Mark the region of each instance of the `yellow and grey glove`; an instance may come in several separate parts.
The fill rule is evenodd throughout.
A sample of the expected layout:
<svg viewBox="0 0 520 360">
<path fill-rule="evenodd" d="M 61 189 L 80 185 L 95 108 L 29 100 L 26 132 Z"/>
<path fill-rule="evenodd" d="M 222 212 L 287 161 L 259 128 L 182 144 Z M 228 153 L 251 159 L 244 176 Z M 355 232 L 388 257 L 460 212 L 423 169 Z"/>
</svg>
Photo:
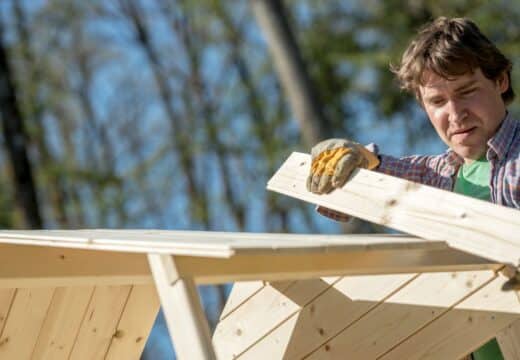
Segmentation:
<svg viewBox="0 0 520 360">
<path fill-rule="evenodd" d="M 314 146 L 311 151 L 311 156 L 312 160 L 310 173 L 307 179 L 307 189 L 314 193 L 321 194 L 328 193 L 334 189 L 342 187 L 356 167 L 372 169 L 379 165 L 379 160 L 377 156 L 365 148 L 360 144 L 344 139 L 329 139 L 321 142 Z"/>
</svg>

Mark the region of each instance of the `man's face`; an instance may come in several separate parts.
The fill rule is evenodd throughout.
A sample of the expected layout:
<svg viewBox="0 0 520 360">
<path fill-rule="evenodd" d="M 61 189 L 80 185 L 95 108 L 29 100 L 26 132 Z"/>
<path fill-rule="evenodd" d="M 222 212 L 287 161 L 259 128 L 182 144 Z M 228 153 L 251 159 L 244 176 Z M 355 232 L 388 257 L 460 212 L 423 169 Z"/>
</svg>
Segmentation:
<svg viewBox="0 0 520 360">
<path fill-rule="evenodd" d="M 447 145 L 467 162 L 478 159 L 486 152 L 488 140 L 494 135 L 505 116 L 506 108 L 501 96 L 508 88 L 508 75 L 504 74 L 496 81 L 490 80 L 484 76 L 480 69 L 476 69 L 474 72 L 446 79 L 430 71 L 425 71 L 423 75 L 424 85 L 419 87 L 420 93 L 424 108 L 437 133 Z"/>
</svg>

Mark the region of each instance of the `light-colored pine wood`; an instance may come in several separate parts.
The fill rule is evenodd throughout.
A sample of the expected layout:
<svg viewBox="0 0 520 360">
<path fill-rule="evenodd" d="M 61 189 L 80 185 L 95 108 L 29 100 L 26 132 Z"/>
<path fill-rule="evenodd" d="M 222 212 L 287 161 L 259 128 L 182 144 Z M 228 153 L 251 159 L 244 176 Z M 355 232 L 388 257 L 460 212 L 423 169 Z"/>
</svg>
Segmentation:
<svg viewBox="0 0 520 360">
<path fill-rule="evenodd" d="M 312 234 L 281 234 L 234 232 L 188 231 L 100 230 L 28 230 L 22 231 L 0 230 L 0 243 L 6 243 L 97 250 L 146 253 L 160 253 L 182 255 L 212 257 L 229 257 L 237 253 L 268 253 L 290 251 L 327 251 L 331 249 L 363 250 L 367 248 L 376 249 L 445 249 L 448 245 L 443 241 L 427 241 L 409 236 L 395 235 L 334 235 Z"/>
<path fill-rule="evenodd" d="M 481 346 L 494 336 L 502 329 L 520 317 L 520 305 L 517 294 L 513 292 L 501 292 L 501 287 L 506 280 L 502 275 L 498 275 L 495 279 L 444 314 L 411 336 L 379 359 L 383 360 L 422 359 L 456 359 L 461 358 Z"/>
<path fill-rule="evenodd" d="M 226 317 L 232 312 L 261 290 L 265 285 L 265 281 L 244 281 L 242 282 L 238 282 L 234 284 L 228 298 L 223 310 L 220 315 L 220 320 L 222 320 Z"/>
<path fill-rule="evenodd" d="M 297 254 L 258 255 L 236 255 L 228 259 L 191 257 L 182 256 L 176 257 L 180 275 L 193 277 L 198 284 L 219 283 L 253 280 L 267 280 L 272 281 L 319 278 L 325 276 L 372 274 L 426 272 L 464 271 L 468 270 L 497 269 L 502 266 L 491 261 L 456 250 L 448 249 L 444 250 L 423 251 L 419 250 L 387 250 L 383 251 L 371 250 L 349 252 L 345 251 L 324 253 L 320 252 L 316 253 L 305 252 Z"/>
<path fill-rule="evenodd" d="M 139 359 L 149 334 L 156 318 L 160 305 L 156 290 L 154 285 L 137 285 L 132 288 L 121 318 L 118 324 L 107 354 L 105 360 L 117 360 L 124 359 L 126 360 Z"/>
<path fill-rule="evenodd" d="M 91 297 L 94 288 L 90 286 L 66 287 L 56 288 L 46 316 L 40 331 L 31 359 L 38 360 L 52 359 L 53 360 L 68 359 Z"/>
<path fill-rule="evenodd" d="M 8 316 L 15 293 L 16 289 L 1 289 L 0 287 L 0 340 L 2 335 L 2 334 L 5 323 Z"/>
<path fill-rule="evenodd" d="M 148 258 L 169 331 L 178 359 L 208 360 L 216 359 L 211 341 L 208 323 L 205 317 L 194 281 L 190 278 L 180 278 L 172 256 L 156 254 L 149 254 Z"/>
<path fill-rule="evenodd" d="M 263 337 L 239 357 L 241 359 L 301 359 L 307 354 L 340 330 L 354 322 L 417 276 L 416 274 L 400 274 L 393 275 L 349 276 L 341 279 L 328 289 Z M 256 322 L 250 321 L 251 332 L 256 330 Z M 258 314 L 256 318 L 262 318 L 264 314 Z"/>
<path fill-rule="evenodd" d="M 131 286 L 126 285 L 120 286 L 97 286 L 94 291 L 86 311 L 72 349 L 70 358 L 76 360 L 91 360 L 104 359 L 112 339 L 116 332 L 116 328 L 129 295 Z"/>
<path fill-rule="evenodd" d="M 520 211 L 427 186 L 372 171 L 361 169 L 354 174 L 344 187 L 326 195 L 318 195 L 308 192 L 305 185 L 310 166 L 310 156 L 302 153 L 293 153 L 270 180 L 268 184 L 268 189 L 361 218 L 379 224 L 391 227 L 430 240 L 446 240 L 452 247 L 502 263 L 506 263 L 520 265 Z"/>
<path fill-rule="evenodd" d="M 496 275 L 491 271 L 481 271 L 479 272 L 422 274 L 387 299 L 353 324 L 336 333 L 330 334 L 333 338 L 326 342 L 307 359 L 312 360 L 320 359 L 324 357 L 332 359 L 343 359 L 346 353 L 354 359 L 375 359 L 406 338 L 448 310 L 466 296 L 493 279 Z M 324 326 L 321 322 L 317 320 L 318 326 Z"/>
<path fill-rule="evenodd" d="M 37 288 L 33 289 L 17 289 L 8 316 L 0 341 L 0 359 L 29 359 L 34 348 L 36 342 L 54 292 L 54 288 Z"/>
<path fill-rule="evenodd" d="M 145 292 L 130 292 L 130 285 L 141 284 L 140 290 L 153 282 L 150 266 L 154 268 L 155 282 L 165 308 L 168 323 L 181 359 L 211 359 L 215 357 L 195 284 L 248 280 L 279 280 L 267 287 L 258 281 L 235 296 L 223 316 L 214 338 L 220 358 L 240 357 L 260 358 L 281 356 L 298 357 L 330 339 L 326 355 L 350 352 L 348 346 L 338 353 L 330 349 L 342 349 L 333 343 L 371 317 L 386 319 L 387 323 L 406 325 L 415 335 L 408 340 L 404 332 L 392 331 L 382 337 L 368 326 L 347 339 L 356 346 L 369 338 L 358 334 L 369 333 L 381 347 L 364 346 L 361 355 L 376 356 L 389 347 L 399 345 L 385 356 L 400 348 L 446 315 L 442 311 L 431 314 L 424 312 L 401 321 L 405 315 L 394 312 L 382 312 L 381 298 L 398 291 L 390 298 L 401 307 L 450 307 L 423 303 L 398 285 L 380 288 L 372 286 L 366 291 L 380 291 L 377 300 L 358 299 L 350 302 L 360 306 L 352 310 L 348 304 L 350 320 L 343 320 L 332 310 L 342 307 L 334 302 L 353 292 L 345 288 L 343 294 L 332 286 L 339 278 L 317 278 L 345 274 L 370 274 L 500 269 L 496 255 L 508 253 L 509 261 L 516 255 L 516 237 L 507 242 L 503 235 L 517 227 L 517 217 L 500 229 L 497 240 L 478 223 L 480 212 L 490 209 L 462 201 L 465 214 L 454 216 L 450 197 L 443 197 L 441 203 L 425 189 L 401 185 L 387 188 L 384 176 L 373 183 L 362 176 L 363 182 L 348 195 L 355 198 L 359 188 L 376 186 L 371 196 L 386 192 L 388 203 L 377 210 L 372 204 L 353 203 L 362 212 L 372 210 L 388 225 L 402 224 L 429 240 L 406 236 L 269 234 L 114 230 L 46 231 L 0 231 L 0 288 L 35 286 L 26 293 L 18 291 L 11 302 L 8 293 L 0 289 L 0 315 L 3 301 L 7 320 L 0 336 L 0 357 L 21 347 L 35 358 L 60 358 L 69 347 L 70 359 L 137 358 L 145 342 L 136 341 L 151 323 L 154 311 L 139 312 L 147 303 Z M 519 316 L 506 310 L 483 311 L 472 309 L 482 328 L 471 329 L 470 341 L 454 344 L 455 349 L 440 354 L 467 354 L 470 347 L 479 345 Z M 73 295 L 64 290 L 51 292 L 56 285 L 97 285 L 71 343 L 71 330 L 63 340 L 58 338 L 58 323 L 73 329 L 77 313 L 65 305 Z M 461 295 L 456 291 L 431 285 L 424 280 L 422 295 L 432 301 Z M 481 257 L 450 248 L 444 240 L 468 250 L 472 238 L 477 237 L 476 248 Z M 491 216 L 493 226 L 501 227 L 503 214 L 500 209 Z M 25 315 L 30 325 L 14 325 L 10 322 Z M 29 334 L 13 347 L 11 338 L 18 333 Z M 438 212 L 429 212 L 420 202 L 434 203 Z M 433 228 L 423 235 L 413 230 L 432 224 Z M 29 303 L 36 303 L 26 315 L 19 310 Z M 447 230 L 441 231 L 433 225 L 442 221 Z M 44 295 L 45 285 L 51 289 L 47 301 Z M 125 284 L 125 286 L 105 287 L 98 284 Z M 329 298 L 323 294 L 333 291 L 338 296 Z M 466 309 L 448 311 L 459 316 Z M 294 283 L 293 279 L 313 279 Z M 495 261 L 486 260 L 491 252 Z M 87 306 L 77 301 L 76 308 Z M 411 193 L 419 193 L 419 202 Z M 491 320 L 482 314 L 494 314 Z M 31 315 L 33 307 L 39 316 Z M 414 276 L 402 274 L 393 277 Z"/>
<path fill-rule="evenodd" d="M 268 284 L 252 297 L 244 304 L 229 315 L 217 325 L 213 337 L 213 342 L 219 359 L 231 359 L 243 352 L 260 338 L 279 325 L 292 315 L 298 311 L 306 304 L 337 281 L 337 278 L 324 278 L 326 279 L 307 280 L 292 282 L 278 282 Z"/>
<path fill-rule="evenodd" d="M 152 283 L 151 275 L 147 263 L 146 255 L 106 251 L 94 251 L 88 250 L 5 244 L 0 244 L 0 287 L 18 287 L 27 286 L 34 287 L 67 286 L 110 284 L 148 284 Z"/>
<path fill-rule="evenodd" d="M 520 359 L 520 320 L 516 320 L 503 329 L 498 333 L 496 337 L 505 360 L 515 360 Z"/>
</svg>

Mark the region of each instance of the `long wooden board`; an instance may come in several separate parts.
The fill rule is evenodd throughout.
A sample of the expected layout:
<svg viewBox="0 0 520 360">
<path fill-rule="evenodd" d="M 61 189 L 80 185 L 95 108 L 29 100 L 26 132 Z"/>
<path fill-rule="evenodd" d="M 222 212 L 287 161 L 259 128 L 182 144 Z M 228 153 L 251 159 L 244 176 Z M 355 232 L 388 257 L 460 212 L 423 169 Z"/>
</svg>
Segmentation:
<svg viewBox="0 0 520 360">
<path fill-rule="evenodd" d="M 500 266 L 489 260 L 450 248 L 443 241 L 427 241 L 403 235 L 322 235 L 288 234 L 215 233 L 207 233 L 208 239 L 200 239 L 200 246 L 226 246 L 231 252 L 229 257 L 200 255 L 197 251 L 193 256 L 174 256 L 181 276 L 193 278 L 198 284 L 219 283 L 254 280 L 291 280 L 351 274 L 366 274 L 453 271 L 494 269 Z M 144 284 L 152 282 L 151 275 L 144 252 L 151 251 L 143 247 L 138 250 L 144 253 L 115 251 L 103 251 L 84 248 L 64 248 L 69 242 L 61 239 L 62 232 L 57 232 L 54 236 L 55 241 L 66 241 L 61 247 L 12 244 L 0 244 L 0 288 L 60 286 Z M 37 239 L 43 232 L 50 239 L 50 233 L 43 231 L 15 233 L 33 238 L 30 243 L 35 244 L 45 240 Z M 171 247 L 163 248 L 175 254 L 175 243 L 172 239 Z M 124 239 L 124 232 L 118 236 Z M 213 234 L 216 240 L 211 241 Z M 181 235 L 179 242 L 184 241 Z M 229 244 L 225 245 L 226 238 Z"/>
<path fill-rule="evenodd" d="M 32 245 L 59 248 L 98 250 L 136 253 L 149 253 L 226 258 L 236 254 L 266 254 L 290 252 L 320 251 L 324 252 L 346 250 L 350 251 L 357 250 L 362 251 L 366 249 L 376 250 L 447 249 L 447 244 L 442 241 L 428 241 L 411 236 L 378 234 L 374 235 L 277 234 L 269 233 L 194 231 L 113 230 L 95 229 L 93 230 L 0 230 L 0 244 Z"/>
<path fill-rule="evenodd" d="M 74 249 L 7 244 L 0 244 L 0 288 L 38 287 L 122 284 L 141 284 L 152 283 L 152 279 L 145 254 L 140 254 L 105 251 L 94 251 L 82 249 Z"/>
<path fill-rule="evenodd" d="M 192 276 L 198 284 L 220 283 L 255 280 L 267 280 L 271 281 L 309 279 L 327 276 L 398 273 L 456 271 L 488 269 L 497 269 L 502 266 L 482 258 L 453 249 L 427 251 L 417 250 L 389 250 L 381 251 L 368 249 L 364 251 L 342 251 L 325 253 L 321 252 L 298 252 L 294 254 L 248 255 L 236 255 L 228 259 L 189 257 L 185 256 L 175 257 L 181 276 Z"/>
<path fill-rule="evenodd" d="M 270 180 L 267 189 L 274 191 L 338 211 L 430 240 L 445 240 L 452 247 L 505 264 L 520 265 L 520 212 L 516 210 L 394 177 L 372 171 L 361 169 L 356 172 L 343 188 L 326 195 L 318 195 L 308 192 L 305 185 L 310 166 L 310 156 L 302 153 L 293 153 Z"/>
</svg>

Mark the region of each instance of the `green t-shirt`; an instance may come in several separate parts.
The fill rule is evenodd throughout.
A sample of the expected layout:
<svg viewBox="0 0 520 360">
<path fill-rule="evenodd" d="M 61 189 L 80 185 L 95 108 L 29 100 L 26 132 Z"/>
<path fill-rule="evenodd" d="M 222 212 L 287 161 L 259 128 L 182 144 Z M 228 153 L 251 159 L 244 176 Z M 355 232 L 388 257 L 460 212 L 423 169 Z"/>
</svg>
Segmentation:
<svg viewBox="0 0 520 360">
<path fill-rule="evenodd" d="M 453 191 L 465 195 L 483 200 L 490 201 L 490 190 L 489 186 L 491 173 L 490 162 L 484 157 L 474 161 L 470 164 L 464 164 L 459 169 Z"/>
<path fill-rule="evenodd" d="M 461 166 L 458 172 L 455 184 L 453 191 L 462 194 L 483 200 L 490 201 L 490 190 L 489 186 L 491 173 L 490 165 L 485 156 L 469 164 L 465 164 Z M 503 357 L 496 339 L 492 339 L 473 353 L 473 360 L 503 360 Z"/>
</svg>

